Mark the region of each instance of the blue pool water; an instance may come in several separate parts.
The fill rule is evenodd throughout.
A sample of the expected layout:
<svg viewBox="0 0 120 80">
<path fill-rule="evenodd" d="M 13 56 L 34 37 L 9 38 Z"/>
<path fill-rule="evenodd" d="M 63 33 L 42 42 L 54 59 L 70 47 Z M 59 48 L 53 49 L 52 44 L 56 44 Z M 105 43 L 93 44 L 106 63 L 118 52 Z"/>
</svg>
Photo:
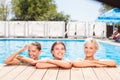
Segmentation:
<svg viewBox="0 0 120 80">
<path fill-rule="evenodd" d="M 45 40 L 39 39 L 0 39 L 0 63 L 3 63 L 5 58 L 9 56 L 10 54 L 14 52 L 20 48 L 25 44 L 33 42 L 40 42 L 42 46 L 42 52 L 40 56 L 38 57 L 43 58 L 52 58 L 51 51 L 50 53 L 51 46 L 54 42 L 59 41 L 61 41 L 65 43 L 66 47 L 66 52 L 64 58 L 69 58 L 67 59 L 73 60 L 77 58 L 84 58 L 84 53 L 83 48 L 84 40 L 59 40 L 43 39 Z M 117 46 L 110 44 L 102 42 L 99 42 L 99 50 L 96 52 L 95 57 L 97 59 L 112 59 L 116 61 L 119 66 L 120 64 L 120 46 Z M 26 51 L 21 55 L 26 55 L 27 53 L 27 49 Z"/>
</svg>

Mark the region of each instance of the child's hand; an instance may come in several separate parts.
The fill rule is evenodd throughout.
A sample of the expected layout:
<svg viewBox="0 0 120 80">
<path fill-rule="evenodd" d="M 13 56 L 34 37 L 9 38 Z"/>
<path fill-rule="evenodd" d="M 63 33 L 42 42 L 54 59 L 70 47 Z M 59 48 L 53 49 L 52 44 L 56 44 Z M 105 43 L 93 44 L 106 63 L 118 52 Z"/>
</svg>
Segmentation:
<svg viewBox="0 0 120 80">
<path fill-rule="evenodd" d="M 32 64 L 37 64 L 39 61 L 40 60 L 33 60 Z"/>
<path fill-rule="evenodd" d="M 16 58 L 21 61 L 23 61 L 21 60 L 25 57 L 21 56 L 17 56 Z"/>
<path fill-rule="evenodd" d="M 28 47 L 30 45 L 26 44 L 20 49 L 21 52 L 25 51 Z"/>
</svg>

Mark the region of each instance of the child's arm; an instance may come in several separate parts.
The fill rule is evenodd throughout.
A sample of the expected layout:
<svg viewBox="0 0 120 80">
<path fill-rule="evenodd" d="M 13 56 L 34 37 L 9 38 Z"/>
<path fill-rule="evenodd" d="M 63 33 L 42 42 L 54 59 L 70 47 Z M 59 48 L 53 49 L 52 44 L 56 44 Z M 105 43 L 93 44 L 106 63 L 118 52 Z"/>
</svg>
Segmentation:
<svg viewBox="0 0 120 80">
<path fill-rule="evenodd" d="M 87 60 L 84 60 L 80 61 L 73 61 L 72 63 L 74 67 L 80 67 L 78 68 L 83 67 L 115 67 L 116 65 L 117 64 L 113 61 L 109 60 L 103 61 L 95 60 L 91 61 Z"/>
<path fill-rule="evenodd" d="M 35 65 L 37 65 L 35 64 L 39 61 L 38 60 L 34 60 L 30 58 L 27 58 L 22 56 L 18 56 L 17 59 L 24 63 L 27 63 L 34 66 Z"/>
<path fill-rule="evenodd" d="M 62 68 L 66 68 L 67 69 L 72 67 L 72 65 L 70 61 L 62 60 L 55 60 L 49 59 L 47 62 L 58 66 Z"/>
<path fill-rule="evenodd" d="M 18 50 L 5 59 L 4 63 L 10 65 L 19 64 L 21 62 L 16 58 L 18 55 L 18 54 L 26 49 L 27 45 L 24 46 L 24 47 Z"/>
<path fill-rule="evenodd" d="M 94 63 L 89 61 L 83 60 L 79 60 L 81 61 L 73 61 L 72 63 L 73 67 L 79 68 L 86 67 L 95 67 L 97 65 Z"/>
<path fill-rule="evenodd" d="M 116 62 L 112 60 L 97 60 L 93 62 L 100 65 L 105 65 L 107 67 L 115 67 L 116 66 Z"/>
<path fill-rule="evenodd" d="M 36 68 L 39 69 L 44 69 L 51 68 L 55 68 L 59 67 L 59 66 L 49 63 L 43 62 L 39 62 L 36 64 Z"/>
</svg>

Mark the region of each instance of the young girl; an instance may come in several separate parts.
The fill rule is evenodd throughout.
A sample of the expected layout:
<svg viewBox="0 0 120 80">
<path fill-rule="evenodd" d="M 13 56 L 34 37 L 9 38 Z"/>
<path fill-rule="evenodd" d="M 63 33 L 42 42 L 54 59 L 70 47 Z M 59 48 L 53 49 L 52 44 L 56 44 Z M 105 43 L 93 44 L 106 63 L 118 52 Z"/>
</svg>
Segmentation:
<svg viewBox="0 0 120 80">
<path fill-rule="evenodd" d="M 7 58 L 5 60 L 5 64 L 10 65 L 14 65 L 23 63 L 27 63 L 31 65 L 35 65 L 38 59 L 38 57 L 41 52 L 41 47 L 40 43 L 36 42 L 32 43 L 28 45 L 26 45 L 12 54 Z M 25 56 L 19 56 L 20 53 L 27 49 L 28 47 L 28 52 L 29 58 L 23 57 Z"/>
<path fill-rule="evenodd" d="M 53 44 L 51 48 L 51 52 L 54 58 L 55 59 L 49 59 L 39 60 L 39 63 L 36 64 L 36 68 L 54 68 L 58 67 L 65 68 L 71 68 L 71 64 L 68 60 L 64 60 L 63 57 L 65 53 L 66 48 L 64 44 L 65 43 L 60 42 L 57 42 L 53 43 Z"/>
<path fill-rule="evenodd" d="M 82 59 L 77 60 L 72 62 L 74 67 L 115 67 L 116 66 L 116 62 L 112 60 L 96 60 L 94 57 L 94 55 L 98 49 L 98 45 L 97 41 L 93 38 L 89 38 L 85 41 L 84 45 L 84 49 L 85 57 L 82 61 Z"/>
</svg>

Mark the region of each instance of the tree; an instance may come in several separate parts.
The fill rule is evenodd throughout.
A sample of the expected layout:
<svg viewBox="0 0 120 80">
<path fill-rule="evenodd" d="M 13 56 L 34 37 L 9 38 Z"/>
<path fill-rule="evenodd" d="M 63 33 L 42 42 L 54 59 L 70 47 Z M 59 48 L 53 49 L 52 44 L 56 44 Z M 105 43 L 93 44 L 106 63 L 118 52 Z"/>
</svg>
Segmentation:
<svg viewBox="0 0 120 80">
<path fill-rule="evenodd" d="M 48 19 L 51 21 L 63 21 L 68 22 L 70 17 L 69 15 L 65 15 L 61 12 L 56 14 L 52 17 Z"/>
<path fill-rule="evenodd" d="M 5 0 L 4 0 L 0 2 L 0 20 L 2 20 L 6 21 L 8 16 L 8 4 L 5 4 Z"/>
<path fill-rule="evenodd" d="M 56 5 L 54 1 L 55 0 L 12 0 L 12 10 L 15 16 L 13 20 L 25 20 L 25 21 L 29 20 L 33 21 L 37 21 L 40 20 L 38 21 L 44 20 L 48 21 L 49 20 L 58 20 L 57 16 L 59 16 L 57 15 L 62 13 L 58 13 L 56 9 Z M 62 15 L 64 16 L 60 16 L 66 18 L 66 16 Z"/>
<path fill-rule="evenodd" d="M 101 7 L 99 11 L 101 15 L 102 14 L 106 12 L 113 8 L 112 6 L 102 3 L 103 6 Z"/>
</svg>

